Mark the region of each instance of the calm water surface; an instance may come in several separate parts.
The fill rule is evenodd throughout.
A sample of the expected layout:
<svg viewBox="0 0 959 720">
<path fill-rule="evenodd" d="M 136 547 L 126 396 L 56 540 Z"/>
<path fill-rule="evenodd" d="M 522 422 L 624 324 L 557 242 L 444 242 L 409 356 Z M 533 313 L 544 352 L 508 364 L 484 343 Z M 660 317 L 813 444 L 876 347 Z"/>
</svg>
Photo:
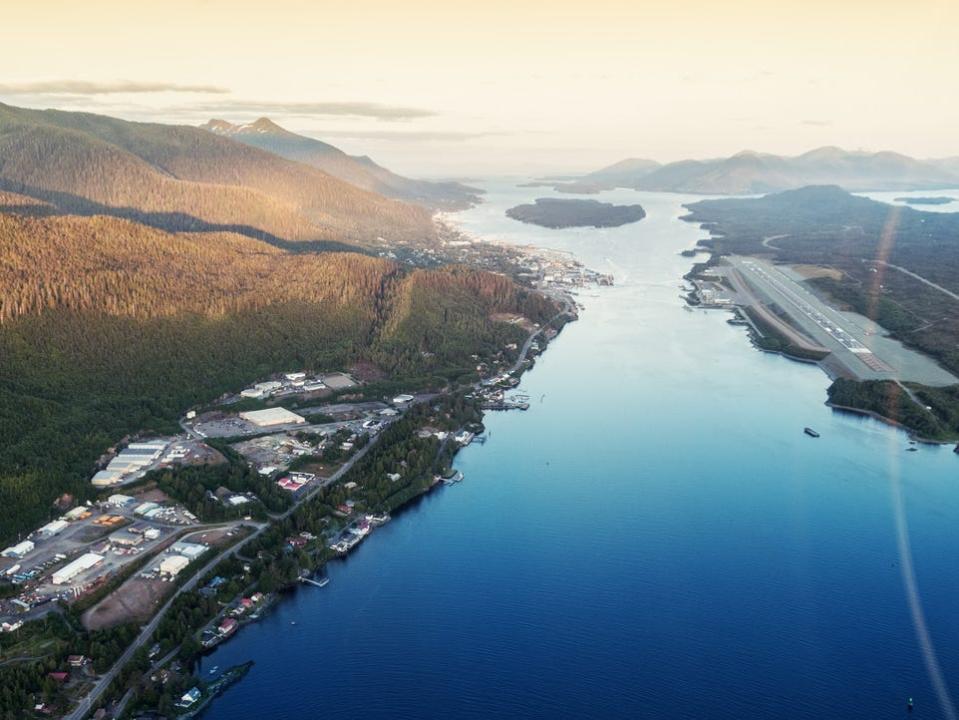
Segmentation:
<svg viewBox="0 0 959 720">
<path fill-rule="evenodd" d="M 907 436 L 879 423 L 833 412 L 823 405 L 828 379 L 819 369 L 755 351 L 724 313 L 684 310 L 679 285 L 691 262 L 677 255 L 703 234 L 680 220 L 682 195 L 612 191 L 602 198 L 642 203 L 649 215 L 640 223 L 610 230 L 546 230 L 507 219 L 502 210 L 552 191 L 495 181 L 485 204 L 458 216 L 464 229 L 491 237 L 570 250 L 591 267 L 615 274 L 617 287 L 582 293 L 588 310 L 560 336 L 521 384 L 534 403 L 527 413 L 489 414 L 490 441 L 463 450 L 456 461 L 467 480 L 425 498 L 372 536 L 347 561 L 332 563 L 328 588 L 301 588 L 260 623 L 249 626 L 204 661 L 205 669 L 255 659 L 253 671 L 209 708 L 209 720 L 278 718 L 579 717 L 724 718 L 905 718 L 907 696 L 916 698 L 915 718 L 950 717 L 941 708 L 926 660 L 939 666 L 945 683 L 959 688 L 959 458 L 947 447 L 908 452 Z M 915 628 L 916 617 L 926 624 L 926 651 Z M 807 424 L 822 432 L 815 441 L 801 432 Z"/>
</svg>

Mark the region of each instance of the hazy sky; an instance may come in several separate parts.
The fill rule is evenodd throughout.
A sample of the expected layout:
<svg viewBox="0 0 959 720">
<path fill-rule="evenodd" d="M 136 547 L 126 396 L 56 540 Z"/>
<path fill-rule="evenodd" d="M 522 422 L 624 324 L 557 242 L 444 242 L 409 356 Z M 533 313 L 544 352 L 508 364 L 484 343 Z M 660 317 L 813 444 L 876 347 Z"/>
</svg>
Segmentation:
<svg viewBox="0 0 959 720">
<path fill-rule="evenodd" d="M 743 149 L 795 154 L 828 143 L 852 149 L 892 149 L 921 157 L 959 155 L 959 0 L 654 0 L 529 1 L 315 0 L 137 0 L 5 0 L 0 27 L 0 101 L 28 106 L 94 110 L 127 118 L 199 123 L 213 116 L 243 122 L 266 114 L 290 129 L 330 141 L 350 152 L 367 153 L 397 170 L 421 175 L 588 170 L 628 156 L 667 160 L 730 154 Z"/>
</svg>

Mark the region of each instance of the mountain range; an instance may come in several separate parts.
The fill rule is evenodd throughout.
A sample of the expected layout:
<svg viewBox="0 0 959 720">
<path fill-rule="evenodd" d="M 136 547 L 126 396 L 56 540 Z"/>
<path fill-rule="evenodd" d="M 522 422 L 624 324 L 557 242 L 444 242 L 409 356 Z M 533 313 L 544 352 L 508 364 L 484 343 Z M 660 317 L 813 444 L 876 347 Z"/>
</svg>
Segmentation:
<svg viewBox="0 0 959 720">
<path fill-rule="evenodd" d="M 663 165 L 651 160 L 627 159 L 579 178 L 578 183 L 596 191 L 615 187 L 700 194 L 754 194 L 779 191 L 811 185 L 834 184 L 852 191 L 929 189 L 959 186 L 959 159 L 921 160 L 892 152 L 854 152 L 835 147 L 822 147 L 797 156 L 785 156 L 744 151 L 730 157 L 704 160 L 684 160 Z"/>
<path fill-rule="evenodd" d="M 213 119 L 201 126 L 205 130 L 316 168 L 358 187 L 391 198 L 417 203 L 431 208 L 448 210 L 463 209 L 479 202 L 479 190 L 453 181 L 437 182 L 412 179 L 398 175 L 379 165 L 369 157 L 349 155 L 333 145 L 288 131 L 264 116 L 249 124 L 233 124 L 221 119 Z"/>
<path fill-rule="evenodd" d="M 170 231 L 231 231 L 276 243 L 308 241 L 333 242 L 348 245 L 370 245 L 385 241 L 416 241 L 433 237 L 431 211 L 419 205 L 395 200 L 355 186 L 316 168 L 195 127 L 131 122 L 95 114 L 18 108 L 0 103 L 0 189 L 48 202 L 64 213 L 119 216 Z"/>
</svg>

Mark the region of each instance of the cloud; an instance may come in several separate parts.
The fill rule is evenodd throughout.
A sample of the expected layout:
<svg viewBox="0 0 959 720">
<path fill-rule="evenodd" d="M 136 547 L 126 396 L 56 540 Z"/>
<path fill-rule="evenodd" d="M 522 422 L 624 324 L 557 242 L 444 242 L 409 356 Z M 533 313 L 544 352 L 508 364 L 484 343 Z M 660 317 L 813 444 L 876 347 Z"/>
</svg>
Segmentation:
<svg viewBox="0 0 959 720">
<path fill-rule="evenodd" d="M 200 112 L 222 115 L 239 114 L 290 116 L 306 117 L 315 116 L 326 116 L 368 118 L 380 120 L 408 120 L 436 116 L 437 112 L 427 109 L 388 105 L 369 102 L 282 102 L 231 100 L 225 100 L 221 102 L 203 103 L 176 109 L 180 112 Z"/>
<path fill-rule="evenodd" d="M 225 88 L 207 85 L 187 85 L 172 83 L 124 81 L 108 82 L 95 82 L 64 80 L 42 81 L 24 83 L 0 83 L 0 94 L 7 95 L 78 95 L 85 96 L 115 94 L 126 94 L 170 92 L 224 94 L 230 91 Z"/>
<path fill-rule="evenodd" d="M 832 125 L 832 121 L 826 120 L 822 120 L 808 119 L 801 121 L 801 124 L 806 126 L 823 127 L 828 127 Z"/>
<path fill-rule="evenodd" d="M 410 132 L 396 131 L 331 130 L 307 132 L 309 136 L 319 138 L 337 138 L 383 140 L 405 142 L 452 142 L 506 134 L 501 132 L 470 132 L 448 131 L 414 131 Z"/>
</svg>

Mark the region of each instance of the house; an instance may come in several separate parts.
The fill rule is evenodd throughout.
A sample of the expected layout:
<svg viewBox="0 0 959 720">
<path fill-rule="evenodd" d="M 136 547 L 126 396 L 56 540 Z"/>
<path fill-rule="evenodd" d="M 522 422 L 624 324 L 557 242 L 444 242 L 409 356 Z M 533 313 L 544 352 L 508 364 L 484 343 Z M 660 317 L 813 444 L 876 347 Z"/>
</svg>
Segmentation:
<svg viewBox="0 0 959 720">
<path fill-rule="evenodd" d="M 252 602 L 258 604 L 264 599 L 263 593 L 259 592 L 255 592 L 251 597 Z"/>
<path fill-rule="evenodd" d="M 286 542 L 291 548 L 298 549 L 306 546 L 307 542 L 307 539 L 299 536 L 295 536 L 293 537 L 287 538 Z"/>
<path fill-rule="evenodd" d="M 183 695 L 177 703 L 175 703 L 176 707 L 183 708 L 189 708 L 201 699 L 202 693 L 198 687 L 194 687 Z"/>
<path fill-rule="evenodd" d="M 244 609 L 244 610 L 248 610 L 254 606 L 254 601 L 250 598 L 241 598 L 239 603 L 240 607 Z"/>
<path fill-rule="evenodd" d="M 222 621 L 218 627 L 218 631 L 221 636 L 227 636 L 233 633 L 237 626 L 237 620 L 233 618 L 227 618 Z"/>
<path fill-rule="evenodd" d="M 54 672 L 49 672 L 47 676 L 59 683 L 64 683 L 68 681 L 70 676 L 68 672 L 62 671 L 56 671 Z"/>
<path fill-rule="evenodd" d="M 79 668 L 89 664 L 90 659 L 83 655 L 70 655 L 67 659 L 67 663 L 70 667 Z"/>
</svg>

